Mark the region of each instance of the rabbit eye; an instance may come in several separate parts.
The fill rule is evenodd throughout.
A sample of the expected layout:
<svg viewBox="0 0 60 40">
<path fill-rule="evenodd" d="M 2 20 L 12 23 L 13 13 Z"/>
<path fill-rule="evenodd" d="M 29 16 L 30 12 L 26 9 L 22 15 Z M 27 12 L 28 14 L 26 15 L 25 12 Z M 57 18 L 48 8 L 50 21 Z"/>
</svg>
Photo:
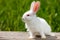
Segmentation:
<svg viewBox="0 0 60 40">
<path fill-rule="evenodd" d="M 27 16 L 30 16 L 28 13 Z"/>
</svg>

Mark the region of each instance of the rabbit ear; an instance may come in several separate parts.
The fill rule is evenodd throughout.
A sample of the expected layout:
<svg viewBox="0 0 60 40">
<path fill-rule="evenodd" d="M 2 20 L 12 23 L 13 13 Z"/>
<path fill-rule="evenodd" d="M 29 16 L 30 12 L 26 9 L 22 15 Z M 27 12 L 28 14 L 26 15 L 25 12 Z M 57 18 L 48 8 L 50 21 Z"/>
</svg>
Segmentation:
<svg viewBox="0 0 60 40">
<path fill-rule="evenodd" d="M 35 2 L 34 0 L 31 4 L 30 10 L 33 10 L 35 3 Z"/>
<path fill-rule="evenodd" d="M 37 12 L 40 6 L 40 2 L 38 0 L 34 5 L 33 11 L 36 12 Z"/>
</svg>

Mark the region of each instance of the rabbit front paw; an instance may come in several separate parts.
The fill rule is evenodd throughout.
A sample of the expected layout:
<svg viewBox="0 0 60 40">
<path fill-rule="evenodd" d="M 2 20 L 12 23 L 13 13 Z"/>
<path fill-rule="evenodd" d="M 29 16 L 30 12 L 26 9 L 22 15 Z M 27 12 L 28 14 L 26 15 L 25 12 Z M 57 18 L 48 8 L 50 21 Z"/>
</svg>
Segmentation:
<svg viewBox="0 0 60 40">
<path fill-rule="evenodd" d="M 34 39 L 36 37 L 30 36 L 29 35 L 29 39 Z"/>
</svg>

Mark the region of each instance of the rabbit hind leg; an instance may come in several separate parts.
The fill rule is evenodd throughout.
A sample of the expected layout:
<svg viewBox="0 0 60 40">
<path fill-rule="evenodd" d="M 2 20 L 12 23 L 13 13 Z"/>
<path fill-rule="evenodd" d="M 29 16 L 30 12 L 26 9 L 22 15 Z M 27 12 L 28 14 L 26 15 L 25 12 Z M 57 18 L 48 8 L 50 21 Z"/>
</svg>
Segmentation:
<svg viewBox="0 0 60 40">
<path fill-rule="evenodd" d="M 46 35 L 55 36 L 55 34 L 51 32 L 47 33 L 46 34 Z"/>
</svg>

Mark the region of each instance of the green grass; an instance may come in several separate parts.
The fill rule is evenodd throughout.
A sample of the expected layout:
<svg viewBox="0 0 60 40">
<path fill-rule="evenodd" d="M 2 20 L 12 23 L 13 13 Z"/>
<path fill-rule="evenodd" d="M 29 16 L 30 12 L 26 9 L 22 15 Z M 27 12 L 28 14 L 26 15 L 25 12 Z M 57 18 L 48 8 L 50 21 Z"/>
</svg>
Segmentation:
<svg viewBox="0 0 60 40">
<path fill-rule="evenodd" d="M 26 31 L 24 24 L 24 22 L 22 22 L 21 18 L 24 13 L 24 11 L 25 13 L 28 9 L 29 11 L 30 5 L 33 0 L 0 0 L 0 31 Z M 46 21 L 47 19 L 47 21 L 51 27 L 52 29 L 52 31 L 59 32 L 60 32 L 60 0 L 39 0 L 41 3 L 41 5 L 39 11 L 37 12 L 37 16 L 44 18 Z M 36 1 L 38 0 L 36 0 L 34 0 Z"/>
</svg>

